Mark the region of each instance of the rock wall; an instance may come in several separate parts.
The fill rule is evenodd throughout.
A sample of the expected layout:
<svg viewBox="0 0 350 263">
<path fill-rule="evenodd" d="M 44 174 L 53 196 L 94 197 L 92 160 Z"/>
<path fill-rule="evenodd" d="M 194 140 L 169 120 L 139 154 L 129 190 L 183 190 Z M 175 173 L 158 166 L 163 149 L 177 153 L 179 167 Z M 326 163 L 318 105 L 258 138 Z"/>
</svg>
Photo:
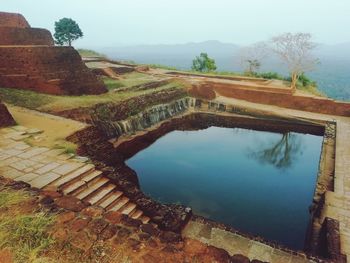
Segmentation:
<svg viewBox="0 0 350 263">
<path fill-rule="evenodd" d="M 0 27 L 10 27 L 25 28 L 29 28 L 30 26 L 26 19 L 22 16 L 24 15 L 14 13 L 0 12 Z"/>
<path fill-rule="evenodd" d="M 54 42 L 50 32 L 46 29 L 32 28 L 25 28 L 5 27 L 0 27 L 0 46 L 3 45 L 42 45 L 53 46 Z"/>
<path fill-rule="evenodd" d="M 256 103 L 260 103 L 301 110 L 326 114 L 330 114 L 344 116 L 350 116 L 350 103 L 340 102 L 325 98 L 287 94 L 276 92 L 259 90 L 249 89 L 243 89 L 235 87 L 229 84 L 211 82 L 207 82 L 193 87 L 189 90 L 190 94 L 196 97 L 208 99 L 214 99 L 218 95 L 245 100 Z"/>
<path fill-rule="evenodd" d="M 102 129 L 109 138 L 118 137 L 124 134 L 132 134 L 138 131 L 143 130 L 163 121 L 169 119 L 187 111 L 190 106 L 190 98 L 183 98 L 172 102 L 167 104 L 156 105 L 145 110 L 122 121 L 103 121 L 95 122 L 96 125 Z"/>
<path fill-rule="evenodd" d="M 15 125 L 15 122 L 13 118 L 7 109 L 5 105 L 0 102 L 0 127 L 3 127 Z"/>
<path fill-rule="evenodd" d="M 0 87 L 27 89 L 39 92 L 60 95 L 100 94 L 107 91 L 102 81 L 99 79 L 86 67 L 77 51 L 71 47 L 58 47 L 38 46 L 26 47 L 0 47 Z"/>
</svg>

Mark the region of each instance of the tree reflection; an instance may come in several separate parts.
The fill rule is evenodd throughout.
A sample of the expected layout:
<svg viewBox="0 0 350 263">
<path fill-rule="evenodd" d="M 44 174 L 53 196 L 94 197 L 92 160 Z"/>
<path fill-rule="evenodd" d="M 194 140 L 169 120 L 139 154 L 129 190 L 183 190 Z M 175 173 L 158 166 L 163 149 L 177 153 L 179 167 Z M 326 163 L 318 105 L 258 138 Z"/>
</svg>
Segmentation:
<svg viewBox="0 0 350 263">
<path fill-rule="evenodd" d="M 301 142 L 300 138 L 295 135 L 288 132 L 283 134 L 280 140 L 268 147 L 264 146 L 263 145 L 263 149 L 252 153 L 251 156 L 263 163 L 271 164 L 277 168 L 281 169 L 285 169 L 291 167 L 297 155 L 301 153 Z"/>
</svg>

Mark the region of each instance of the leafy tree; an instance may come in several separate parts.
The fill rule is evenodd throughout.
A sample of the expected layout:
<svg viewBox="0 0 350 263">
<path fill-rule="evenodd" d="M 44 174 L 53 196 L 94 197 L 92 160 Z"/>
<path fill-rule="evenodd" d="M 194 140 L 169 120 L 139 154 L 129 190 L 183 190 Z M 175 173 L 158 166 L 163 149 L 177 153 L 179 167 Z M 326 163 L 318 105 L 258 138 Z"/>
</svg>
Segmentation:
<svg viewBox="0 0 350 263">
<path fill-rule="evenodd" d="M 279 56 L 282 61 L 287 65 L 290 73 L 291 81 L 291 87 L 294 93 L 296 90 L 297 84 L 300 77 L 302 75 L 306 72 L 311 70 L 315 67 L 318 62 L 318 59 L 313 58 L 312 53 L 313 49 L 317 46 L 311 41 L 312 37 L 311 34 L 305 33 L 298 33 L 294 34 L 290 33 L 287 33 L 271 38 L 272 51 Z"/>
<path fill-rule="evenodd" d="M 215 71 L 217 68 L 215 62 L 215 60 L 210 58 L 209 57 L 207 53 L 201 53 L 199 57 L 198 55 L 193 61 L 192 66 L 192 70 L 202 72 L 206 72 Z"/>
<path fill-rule="evenodd" d="M 54 36 L 56 44 L 61 45 L 63 45 L 68 44 L 70 47 L 73 41 L 83 37 L 83 34 L 79 26 L 75 21 L 70 18 L 63 18 L 56 22 L 55 23 L 55 31 Z"/>
</svg>

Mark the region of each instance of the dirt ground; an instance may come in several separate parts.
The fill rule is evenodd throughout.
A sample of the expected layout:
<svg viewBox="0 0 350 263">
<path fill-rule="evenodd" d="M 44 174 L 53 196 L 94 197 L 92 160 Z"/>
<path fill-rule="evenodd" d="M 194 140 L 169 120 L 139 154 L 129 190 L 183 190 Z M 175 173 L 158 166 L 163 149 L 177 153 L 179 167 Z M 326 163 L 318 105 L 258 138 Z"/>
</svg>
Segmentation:
<svg viewBox="0 0 350 263">
<path fill-rule="evenodd" d="M 28 143 L 38 146 L 44 146 L 53 148 L 62 145 L 69 145 L 70 143 L 66 142 L 65 138 L 79 130 L 85 128 L 86 124 L 72 120 L 67 119 L 43 113 L 27 109 L 21 107 L 13 106 L 8 105 L 8 109 L 17 123 L 18 125 L 27 127 L 29 128 L 42 130 L 43 132 L 29 139 L 28 138 Z"/>
</svg>

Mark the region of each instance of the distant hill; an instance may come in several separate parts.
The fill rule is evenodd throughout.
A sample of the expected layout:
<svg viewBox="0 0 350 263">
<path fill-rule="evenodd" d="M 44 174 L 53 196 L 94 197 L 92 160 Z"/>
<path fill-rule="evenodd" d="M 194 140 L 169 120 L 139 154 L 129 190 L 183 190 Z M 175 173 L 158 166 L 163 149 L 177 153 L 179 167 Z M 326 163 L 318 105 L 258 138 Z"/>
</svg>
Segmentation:
<svg viewBox="0 0 350 263">
<path fill-rule="evenodd" d="M 234 44 L 222 43 L 218 41 L 205 41 L 207 42 L 166 45 L 143 45 L 124 47 L 111 47 L 99 49 L 99 51 L 114 59 L 127 60 L 132 60 L 139 63 L 154 64 L 161 64 L 169 66 L 173 66 L 182 69 L 188 69 L 191 67 L 192 59 L 202 52 L 206 52 L 217 60 L 218 65 L 227 63 L 226 60 L 233 59 L 234 54 L 236 54 L 240 46 Z"/>
<path fill-rule="evenodd" d="M 219 71 L 243 71 L 239 59 L 239 54 L 240 46 L 235 44 L 225 43 L 217 41 L 207 41 L 205 42 L 168 45 L 143 45 L 123 47 L 113 47 L 99 48 L 98 51 L 113 59 L 120 60 L 134 61 L 138 63 L 151 64 L 160 64 L 168 66 L 176 67 L 180 69 L 190 69 L 193 58 L 203 52 L 207 53 L 216 60 Z M 330 97 L 342 100 L 350 100 L 350 42 L 332 45 L 319 44 L 314 54 L 320 59 L 321 63 L 314 72 L 309 73 L 309 76 L 318 82 L 319 88 Z M 262 71 L 276 71 L 282 74 L 286 74 L 286 68 L 274 59 L 269 59 L 263 62 Z"/>
</svg>

